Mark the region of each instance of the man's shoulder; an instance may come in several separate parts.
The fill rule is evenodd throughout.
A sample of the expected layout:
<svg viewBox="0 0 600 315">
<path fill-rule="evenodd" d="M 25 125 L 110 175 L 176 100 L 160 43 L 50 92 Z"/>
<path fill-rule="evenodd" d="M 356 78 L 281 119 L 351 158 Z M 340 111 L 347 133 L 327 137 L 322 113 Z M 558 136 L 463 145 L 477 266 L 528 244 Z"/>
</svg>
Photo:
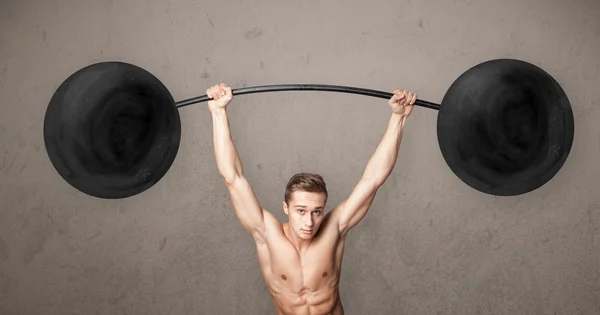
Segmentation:
<svg viewBox="0 0 600 315">
<path fill-rule="evenodd" d="M 276 218 L 274 214 L 268 210 L 264 208 L 262 208 L 263 217 L 266 224 L 267 223 L 279 223 L 280 225 L 280 221 Z"/>
<path fill-rule="evenodd" d="M 339 223 L 340 213 L 341 209 L 343 206 L 344 202 L 341 202 L 329 211 L 324 219 L 324 223 L 327 222 L 330 224 L 333 224 L 338 225 Z"/>
<path fill-rule="evenodd" d="M 275 215 L 269 211 L 263 208 L 262 211 L 263 213 L 264 223 L 266 231 L 271 232 L 278 231 L 282 231 L 283 224 L 279 221 Z"/>
</svg>

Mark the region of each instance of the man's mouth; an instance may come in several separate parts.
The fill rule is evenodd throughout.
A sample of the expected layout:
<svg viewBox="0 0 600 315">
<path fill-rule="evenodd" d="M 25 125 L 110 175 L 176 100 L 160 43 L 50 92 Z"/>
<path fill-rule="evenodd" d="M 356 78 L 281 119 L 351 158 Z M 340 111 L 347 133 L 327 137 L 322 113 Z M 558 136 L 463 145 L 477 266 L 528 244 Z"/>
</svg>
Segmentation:
<svg viewBox="0 0 600 315">
<path fill-rule="evenodd" d="M 306 230 L 302 229 L 301 231 L 305 234 L 312 234 L 312 230 Z"/>
</svg>

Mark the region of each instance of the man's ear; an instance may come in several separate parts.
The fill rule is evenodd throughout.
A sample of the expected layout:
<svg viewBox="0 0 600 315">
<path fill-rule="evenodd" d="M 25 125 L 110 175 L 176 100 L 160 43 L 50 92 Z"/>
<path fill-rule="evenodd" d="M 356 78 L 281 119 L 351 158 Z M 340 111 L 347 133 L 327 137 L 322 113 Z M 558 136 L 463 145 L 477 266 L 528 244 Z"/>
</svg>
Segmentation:
<svg viewBox="0 0 600 315">
<path fill-rule="evenodd" d="M 284 211 L 285 214 L 288 215 L 289 215 L 289 210 L 287 205 L 285 201 L 283 201 L 282 204 Z"/>
</svg>

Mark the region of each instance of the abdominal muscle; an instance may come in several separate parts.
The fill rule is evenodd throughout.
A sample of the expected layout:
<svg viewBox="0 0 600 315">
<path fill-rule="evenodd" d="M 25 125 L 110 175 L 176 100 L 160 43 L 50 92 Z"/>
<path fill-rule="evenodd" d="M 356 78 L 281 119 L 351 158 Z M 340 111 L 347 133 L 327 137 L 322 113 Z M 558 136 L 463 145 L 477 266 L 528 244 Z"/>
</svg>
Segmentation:
<svg viewBox="0 0 600 315">
<path fill-rule="evenodd" d="M 303 288 L 299 290 L 288 288 L 280 284 L 275 284 L 279 280 L 275 280 L 269 287 L 277 313 L 279 315 L 295 314 L 310 315 L 343 315 L 343 308 L 340 301 L 338 285 L 324 285 L 315 289 L 311 289 Z"/>
</svg>

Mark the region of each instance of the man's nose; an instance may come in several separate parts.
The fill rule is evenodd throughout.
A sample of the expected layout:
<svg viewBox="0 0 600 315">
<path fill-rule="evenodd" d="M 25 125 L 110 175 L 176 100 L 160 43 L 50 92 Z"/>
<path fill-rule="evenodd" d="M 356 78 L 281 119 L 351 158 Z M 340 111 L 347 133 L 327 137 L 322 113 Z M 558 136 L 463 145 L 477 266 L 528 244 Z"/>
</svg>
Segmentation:
<svg viewBox="0 0 600 315">
<path fill-rule="evenodd" d="M 310 227 L 312 227 L 313 220 L 311 216 L 308 216 L 307 220 L 306 221 L 306 225 Z"/>
</svg>

